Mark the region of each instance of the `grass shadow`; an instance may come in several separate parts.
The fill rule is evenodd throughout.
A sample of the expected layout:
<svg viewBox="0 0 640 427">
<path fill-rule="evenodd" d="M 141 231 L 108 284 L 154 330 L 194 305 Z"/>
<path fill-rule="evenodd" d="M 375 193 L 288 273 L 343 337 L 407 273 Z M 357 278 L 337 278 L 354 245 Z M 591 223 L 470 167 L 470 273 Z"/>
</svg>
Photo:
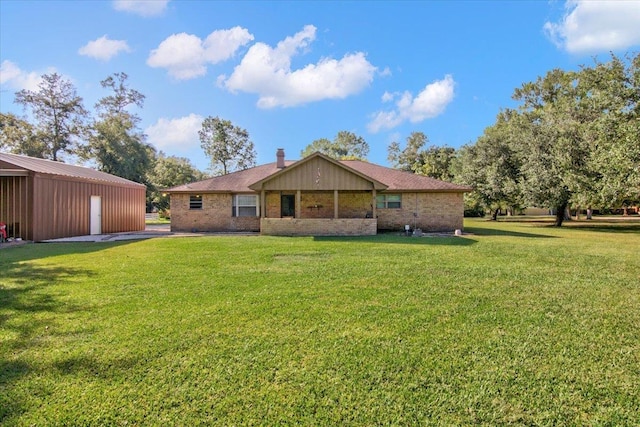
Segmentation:
<svg viewBox="0 0 640 427">
<path fill-rule="evenodd" d="M 312 237 L 314 241 L 323 242 L 352 243 L 394 244 L 435 246 L 433 245 L 456 246 L 470 246 L 477 242 L 469 237 L 452 236 L 430 235 L 424 235 L 420 237 L 408 236 L 396 233 L 381 233 L 373 236 L 318 236 Z"/>
<path fill-rule="evenodd" d="M 33 373 L 35 368 L 26 360 L 17 359 L 16 356 L 36 347 L 45 346 L 50 342 L 60 338 L 55 328 L 57 315 L 86 310 L 87 308 L 64 300 L 65 295 L 55 286 L 71 278 L 76 279 L 95 275 L 91 270 L 72 266 L 50 266 L 27 262 L 31 260 L 63 253 L 87 252 L 101 249 L 96 247 L 92 248 L 85 246 L 79 249 L 76 245 L 42 250 L 39 245 L 27 244 L 12 248 L 2 250 L 0 261 L 0 331 L 8 337 L 4 340 L 0 352 L 0 388 L 5 396 L 13 396 L 9 402 L 3 402 L 4 398 L 0 400 L 0 425 L 4 418 L 23 412 L 23 404 L 11 391 L 20 384 L 22 378 Z"/>
<path fill-rule="evenodd" d="M 52 256 L 66 255 L 82 253 L 90 253 L 137 242 L 140 240 L 121 240 L 113 242 L 81 242 L 73 243 L 69 242 L 59 243 L 28 243 L 15 246 L 9 246 L 0 249 L 0 278 L 2 278 L 4 266 L 8 263 L 27 261 L 46 258 Z"/>
<path fill-rule="evenodd" d="M 25 405 L 22 399 L 12 396 L 8 392 L 10 386 L 32 371 L 32 366 L 24 361 L 16 360 L 0 360 L 0 390 L 4 390 L 0 395 L 0 425 L 9 424 L 10 418 L 15 418 L 26 410 L 24 408 Z"/>
<path fill-rule="evenodd" d="M 502 229 L 488 228 L 469 226 L 465 227 L 465 231 L 474 235 L 483 236 L 505 236 L 523 238 L 557 238 L 554 236 L 544 234 L 532 233 Z"/>
<path fill-rule="evenodd" d="M 640 222 L 606 221 L 588 222 L 590 221 L 569 221 L 562 225 L 572 229 L 576 229 L 608 233 L 640 233 Z"/>
<path fill-rule="evenodd" d="M 95 378 L 110 379 L 128 372 L 141 362 L 140 357 L 126 357 L 104 360 L 99 360 L 94 357 L 90 357 L 85 355 L 76 355 L 54 362 L 50 368 L 64 375 L 83 376 L 90 378 Z"/>
</svg>

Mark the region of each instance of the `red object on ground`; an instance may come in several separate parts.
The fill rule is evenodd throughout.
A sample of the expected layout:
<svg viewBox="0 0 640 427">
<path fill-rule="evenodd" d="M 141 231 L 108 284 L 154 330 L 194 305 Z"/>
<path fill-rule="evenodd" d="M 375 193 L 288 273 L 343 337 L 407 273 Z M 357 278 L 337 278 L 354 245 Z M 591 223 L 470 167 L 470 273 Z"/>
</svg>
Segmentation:
<svg viewBox="0 0 640 427">
<path fill-rule="evenodd" d="M 4 222 L 0 222 L 0 235 L 4 241 L 5 240 L 7 239 L 6 225 Z"/>
</svg>

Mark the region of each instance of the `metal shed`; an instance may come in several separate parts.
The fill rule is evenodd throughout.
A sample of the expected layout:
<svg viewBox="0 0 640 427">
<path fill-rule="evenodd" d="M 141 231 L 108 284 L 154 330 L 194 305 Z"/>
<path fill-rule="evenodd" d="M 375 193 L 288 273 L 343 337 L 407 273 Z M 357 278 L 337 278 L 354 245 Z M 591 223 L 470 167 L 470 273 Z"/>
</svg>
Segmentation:
<svg viewBox="0 0 640 427">
<path fill-rule="evenodd" d="M 8 237 L 35 241 L 74 236 L 144 230 L 145 226 L 145 204 L 146 186 L 115 176 L 84 167 L 47 160 L 12 154 L 0 153 L 0 221 L 7 224 Z"/>
</svg>

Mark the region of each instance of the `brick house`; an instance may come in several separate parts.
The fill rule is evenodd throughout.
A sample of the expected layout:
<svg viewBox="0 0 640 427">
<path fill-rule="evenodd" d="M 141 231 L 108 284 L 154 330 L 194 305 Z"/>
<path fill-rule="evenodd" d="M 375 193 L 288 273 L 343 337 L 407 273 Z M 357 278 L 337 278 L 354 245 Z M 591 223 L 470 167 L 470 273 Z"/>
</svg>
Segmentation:
<svg viewBox="0 0 640 427">
<path fill-rule="evenodd" d="M 278 149 L 276 162 L 164 190 L 171 198 L 171 231 L 257 231 L 265 235 L 374 235 L 383 230 L 404 230 L 406 225 L 426 231 L 450 231 L 463 228 L 463 195 L 470 188 L 358 160 L 335 160 L 320 153 L 315 153 L 298 161 L 285 161 L 283 149 Z"/>
</svg>

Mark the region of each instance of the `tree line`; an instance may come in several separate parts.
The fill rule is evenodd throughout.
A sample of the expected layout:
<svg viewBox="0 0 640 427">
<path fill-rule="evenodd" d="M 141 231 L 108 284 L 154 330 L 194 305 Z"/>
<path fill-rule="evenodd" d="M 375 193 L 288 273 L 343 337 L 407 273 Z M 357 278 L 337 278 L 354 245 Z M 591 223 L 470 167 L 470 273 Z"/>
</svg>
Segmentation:
<svg viewBox="0 0 640 427">
<path fill-rule="evenodd" d="M 412 132 L 403 147 L 396 141 L 388 146 L 388 161 L 395 168 L 469 186 L 474 190 L 465 196 L 466 212 L 490 212 L 495 220 L 500 209 L 519 210 L 532 206 L 552 209 L 556 214 L 556 225 L 561 227 L 567 208 L 615 208 L 640 204 L 640 54 L 618 57 L 612 54 L 608 62 L 595 61 L 593 66 L 583 66 L 577 71 L 551 70 L 545 75 L 514 90 L 513 99 L 518 102 L 517 107 L 504 109 L 476 141 L 456 149 L 446 146 L 429 145 L 428 137 L 423 132 Z M 160 192 L 164 188 L 204 179 L 207 175 L 194 167 L 188 159 L 165 155 L 146 143 L 146 136 L 138 127 L 140 119 L 130 109 L 143 107 L 145 96 L 128 87 L 126 73 L 116 73 L 100 82 L 110 93 L 95 104 L 95 118 L 91 119 L 73 85 L 57 74 L 43 75 L 38 92 L 23 90 L 16 93 L 15 102 L 30 110 L 34 123 L 10 114 L 0 114 L 0 149 L 36 157 L 60 160 L 62 155 L 71 155 L 94 163 L 99 170 L 148 185 L 148 207 L 168 210 L 168 199 Z M 210 160 L 212 174 L 218 175 L 255 166 L 256 151 L 247 131 L 228 120 L 211 116 L 204 119 L 199 135 L 202 149 Z M 320 138 L 307 145 L 300 153 L 303 158 L 317 151 L 337 159 L 366 159 L 370 147 L 363 137 L 347 131 L 340 131 L 333 140 Z"/>
<path fill-rule="evenodd" d="M 140 117 L 131 110 L 143 107 L 145 98 L 143 94 L 129 87 L 127 73 L 113 73 L 99 83 L 109 94 L 103 97 L 95 104 L 93 118 L 85 107 L 73 84 L 56 73 L 43 75 L 36 91 L 24 90 L 16 92 L 14 101 L 30 113 L 31 120 L 8 113 L 0 113 L 0 149 L 17 154 L 63 162 L 67 158 L 93 163 L 97 169 L 147 186 L 147 209 L 167 210 L 169 206 L 168 198 L 162 194 L 162 189 L 203 179 L 206 175 L 193 166 L 188 159 L 163 154 L 146 142 L 146 136 L 139 127 Z"/>
<path fill-rule="evenodd" d="M 517 210 L 532 206 L 548 208 L 555 212 L 555 225 L 562 226 L 568 208 L 615 208 L 640 205 L 640 54 L 621 58 L 613 55 L 608 62 L 594 61 L 594 66 L 583 66 L 577 71 L 550 70 L 546 75 L 515 89 L 513 97 L 519 104 L 516 108 L 504 109 L 477 140 L 458 149 L 432 146 L 424 150 L 427 139 L 423 133 L 414 133 L 408 138 L 404 150 L 395 142 L 389 146 L 389 160 L 395 167 L 471 186 L 474 191 L 465 197 L 468 210 L 491 211 L 494 219 L 500 209 Z"/>
</svg>

